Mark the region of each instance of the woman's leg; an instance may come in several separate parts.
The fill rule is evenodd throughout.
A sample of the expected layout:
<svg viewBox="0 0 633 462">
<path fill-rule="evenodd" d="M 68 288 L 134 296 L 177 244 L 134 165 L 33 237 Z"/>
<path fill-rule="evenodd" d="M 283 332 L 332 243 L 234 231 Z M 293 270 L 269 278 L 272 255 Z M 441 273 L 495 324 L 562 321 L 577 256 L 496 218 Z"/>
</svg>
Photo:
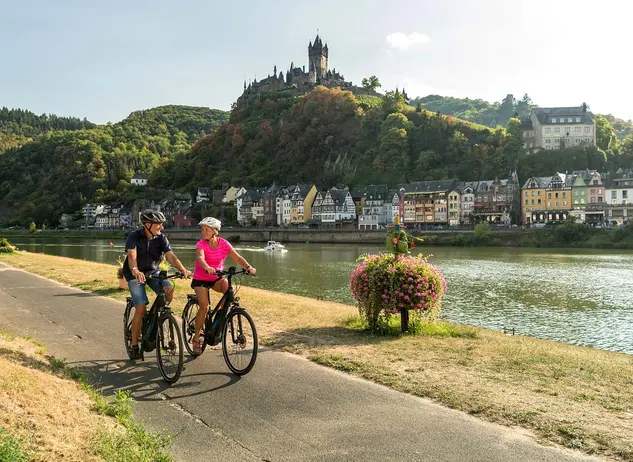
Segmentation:
<svg viewBox="0 0 633 462">
<path fill-rule="evenodd" d="M 221 279 L 213 285 L 212 289 L 216 292 L 224 294 L 228 291 L 229 283 L 228 285 L 228 280 L 224 279 Z M 224 308 L 224 306 L 221 307 Z"/>
<path fill-rule="evenodd" d="M 205 319 L 209 306 L 209 290 L 205 287 L 199 286 L 194 288 L 194 290 L 198 299 L 199 309 L 196 317 L 195 324 L 195 332 L 192 341 L 198 341 L 200 336 L 200 332 L 204 324 Z"/>
</svg>

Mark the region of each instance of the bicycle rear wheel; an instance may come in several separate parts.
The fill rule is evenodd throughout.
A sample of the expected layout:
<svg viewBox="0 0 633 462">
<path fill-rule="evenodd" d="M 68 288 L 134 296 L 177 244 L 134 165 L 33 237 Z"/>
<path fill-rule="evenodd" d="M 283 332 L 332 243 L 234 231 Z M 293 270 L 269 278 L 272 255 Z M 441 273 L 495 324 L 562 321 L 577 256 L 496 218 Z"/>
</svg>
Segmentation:
<svg viewBox="0 0 633 462">
<path fill-rule="evenodd" d="M 258 344 L 256 328 L 250 315 L 242 309 L 237 309 L 231 310 L 225 322 L 222 341 L 222 347 L 223 355 L 227 365 L 232 372 L 237 375 L 243 375 L 248 373 L 253 367 L 257 358 Z"/>
<path fill-rule="evenodd" d="M 184 355 L 182 337 L 176 321 L 173 315 L 169 314 L 165 314 L 160 317 L 156 337 L 156 347 L 157 361 L 162 375 L 165 381 L 169 383 L 174 383 L 179 379 L 183 367 Z"/>
<path fill-rule="evenodd" d="M 131 327 L 132 321 L 134 317 L 135 312 L 135 308 L 130 302 L 126 306 L 123 319 L 124 335 L 124 339 L 125 349 L 127 353 L 129 358 L 132 359 L 131 350 L 131 344 L 132 336 Z"/>
<path fill-rule="evenodd" d="M 182 333 L 184 337 L 184 344 L 188 352 L 191 356 L 198 357 L 195 353 L 191 344 L 191 341 L 195 333 L 195 319 L 200 308 L 197 303 L 188 302 L 182 314 Z M 201 347 L 203 353 L 206 347 L 205 334 L 205 322 L 201 330 L 200 337 L 203 341 Z"/>
</svg>

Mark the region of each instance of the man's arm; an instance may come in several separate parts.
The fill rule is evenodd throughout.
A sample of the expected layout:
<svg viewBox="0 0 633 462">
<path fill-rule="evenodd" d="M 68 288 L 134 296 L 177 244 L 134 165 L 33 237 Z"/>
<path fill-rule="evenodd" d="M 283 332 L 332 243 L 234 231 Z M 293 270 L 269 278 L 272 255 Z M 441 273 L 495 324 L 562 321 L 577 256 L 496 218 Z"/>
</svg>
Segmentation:
<svg viewBox="0 0 633 462">
<path fill-rule="evenodd" d="M 137 258 L 137 251 L 134 249 L 127 249 L 127 257 L 128 265 L 130 269 L 133 276 L 141 283 L 145 282 L 145 275 L 138 270 L 136 256 Z"/>
<path fill-rule="evenodd" d="M 191 275 L 190 271 L 189 271 L 185 268 L 177 257 L 173 252 L 174 251 L 170 251 L 166 253 L 165 252 L 165 257 L 170 264 L 176 268 L 185 275 L 186 278 L 189 278 Z"/>
</svg>

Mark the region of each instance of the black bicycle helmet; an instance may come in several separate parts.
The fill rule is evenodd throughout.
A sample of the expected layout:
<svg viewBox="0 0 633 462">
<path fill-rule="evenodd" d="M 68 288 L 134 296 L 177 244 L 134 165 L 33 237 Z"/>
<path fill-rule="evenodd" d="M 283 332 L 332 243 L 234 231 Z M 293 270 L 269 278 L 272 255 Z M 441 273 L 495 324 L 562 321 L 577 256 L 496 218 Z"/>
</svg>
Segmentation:
<svg viewBox="0 0 633 462">
<path fill-rule="evenodd" d="M 163 213 L 149 209 L 142 212 L 140 216 L 140 221 L 143 223 L 158 223 L 163 224 L 166 220 L 166 219 Z"/>
</svg>

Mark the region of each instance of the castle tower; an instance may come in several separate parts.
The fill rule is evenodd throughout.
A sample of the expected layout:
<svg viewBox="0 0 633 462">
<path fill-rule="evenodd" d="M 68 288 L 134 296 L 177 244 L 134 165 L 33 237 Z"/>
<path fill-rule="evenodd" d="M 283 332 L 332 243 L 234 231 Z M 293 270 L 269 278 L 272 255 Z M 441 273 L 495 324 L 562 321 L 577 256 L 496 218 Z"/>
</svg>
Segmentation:
<svg viewBox="0 0 633 462">
<path fill-rule="evenodd" d="M 325 47 L 317 33 L 314 43 L 310 42 L 308 49 L 310 74 L 311 80 L 313 75 L 316 82 L 316 78 L 325 78 L 328 71 L 328 48 L 326 43 Z M 312 71 L 312 70 L 314 70 L 314 75 Z"/>
</svg>

